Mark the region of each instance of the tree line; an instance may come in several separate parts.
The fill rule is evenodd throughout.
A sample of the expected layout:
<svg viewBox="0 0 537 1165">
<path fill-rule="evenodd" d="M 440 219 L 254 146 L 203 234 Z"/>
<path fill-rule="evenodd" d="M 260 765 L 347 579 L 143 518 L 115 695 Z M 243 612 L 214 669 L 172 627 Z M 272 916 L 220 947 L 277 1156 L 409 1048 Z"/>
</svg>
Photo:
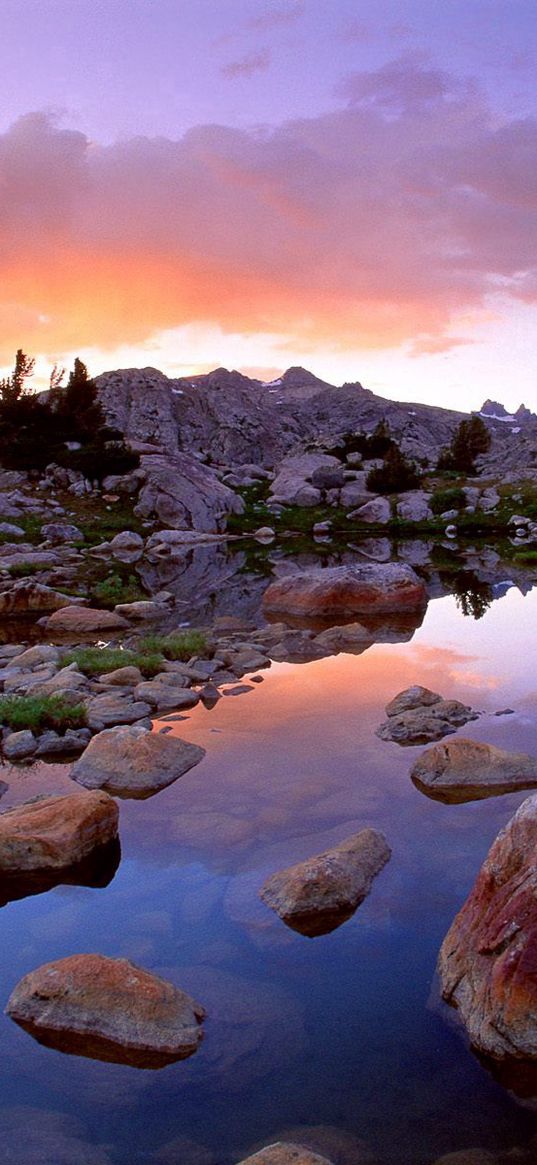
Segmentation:
<svg viewBox="0 0 537 1165">
<path fill-rule="evenodd" d="M 42 470 L 51 462 L 83 472 L 87 478 L 100 480 L 109 473 L 124 473 L 138 464 L 138 457 L 127 449 L 120 433 L 110 428 L 98 399 L 97 388 L 84 363 L 77 357 L 64 385 L 65 370 L 55 366 L 51 372 L 49 390 L 42 393 L 33 392 L 28 382 L 33 374 L 35 361 L 19 349 L 16 354 L 12 373 L 0 380 L 0 464 L 7 469 Z"/>
</svg>

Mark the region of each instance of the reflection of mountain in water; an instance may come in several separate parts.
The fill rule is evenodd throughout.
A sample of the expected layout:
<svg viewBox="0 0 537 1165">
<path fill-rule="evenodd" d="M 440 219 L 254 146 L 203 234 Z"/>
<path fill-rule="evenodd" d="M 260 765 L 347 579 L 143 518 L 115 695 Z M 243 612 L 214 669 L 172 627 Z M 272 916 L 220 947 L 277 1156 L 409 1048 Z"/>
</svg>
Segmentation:
<svg viewBox="0 0 537 1165">
<path fill-rule="evenodd" d="M 397 561 L 408 562 L 425 580 L 430 599 L 453 593 L 463 614 L 479 620 L 494 600 L 500 598 L 514 585 L 525 595 L 533 586 L 532 568 L 503 560 L 493 547 L 469 548 L 416 540 L 397 543 L 385 538 L 365 538 L 360 541 L 354 536 L 352 544 L 334 539 L 329 545 L 293 552 L 293 542 L 277 542 L 268 547 L 261 546 L 251 540 L 234 543 L 227 542 L 172 548 L 169 555 L 154 562 L 143 560 L 137 568 L 142 583 L 152 594 L 164 589 L 174 594 L 175 606 L 170 622 L 175 626 L 181 621 L 204 624 L 224 616 L 238 617 L 251 627 L 265 622 L 260 609 L 262 597 L 270 579 L 299 570 L 322 565 L 330 567 L 353 563 Z M 385 627 L 379 639 L 390 641 Z M 373 638 L 378 641 L 377 629 L 372 626 Z M 395 642 L 399 628 L 394 626 Z"/>
</svg>

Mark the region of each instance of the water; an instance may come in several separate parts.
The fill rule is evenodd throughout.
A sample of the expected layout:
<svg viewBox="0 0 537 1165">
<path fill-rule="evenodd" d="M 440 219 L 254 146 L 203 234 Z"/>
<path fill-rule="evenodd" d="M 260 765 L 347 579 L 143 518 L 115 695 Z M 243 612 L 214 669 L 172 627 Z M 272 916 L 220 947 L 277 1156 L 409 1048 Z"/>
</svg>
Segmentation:
<svg viewBox="0 0 537 1165">
<path fill-rule="evenodd" d="M 168 789 L 146 801 L 120 801 L 121 865 L 107 888 L 65 886 L 6 905 L 0 912 L 0 999 L 5 1000 L 20 976 L 46 961 L 86 950 L 127 957 L 183 986 L 207 1007 L 204 1043 L 192 1059 L 153 1072 L 74 1057 L 42 1047 L 4 1016 L 0 1021 L 0 1160 L 160 1165 L 230 1165 L 261 1144 L 314 1125 L 335 1165 L 429 1165 L 443 1154 L 477 1145 L 495 1152 L 526 1143 L 537 1131 L 537 1113 L 500 1087 L 473 1055 L 447 1007 L 439 1003 L 434 975 L 438 946 L 471 886 L 493 838 L 523 800 L 523 792 L 455 806 L 432 801 L 415 789 L 407 774 L 419 750 L 382 742 L 374 735 L 387 701 L 409 684 L 420 683 L 470 704 L 484 714 L 459 734 L 537 754 L 537 678 L 531 665 L 537 648 L 537 591 L 523 596 L 513 588 L 478 620 L 463 617 L 452 596 L 434 600 L 410 643 L 378 644 L 359 656 L 343 655 L 303 665 L 275 664 L 251 693 L 222 699 L 211 712 L 198 705 L 172 731 L 207 748 L 206 759 Z M 288 929 L 257 897 L 266 875 L 320 851 L 366 825 L 383 830 L 394 854 L 356 914 L 332 934 L 309 939 Z M 70 786 L 67 766 L 3 772 L 10 786 L 1 807 L 32 796 L 38 787 L 53 792 Z M 43 1155 L 32 1157 L 29 1146 L 34 1133 Z M 493 715 L 510 706 L 514 715 Z"/>
</svg>

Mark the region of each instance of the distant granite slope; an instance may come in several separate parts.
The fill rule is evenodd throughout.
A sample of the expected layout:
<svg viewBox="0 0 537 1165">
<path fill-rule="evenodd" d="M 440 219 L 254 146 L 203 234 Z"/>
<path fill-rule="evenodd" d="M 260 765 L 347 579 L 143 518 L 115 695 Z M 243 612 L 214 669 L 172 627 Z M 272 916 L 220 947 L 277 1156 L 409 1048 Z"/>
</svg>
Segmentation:
<svg viewBox="0 0 537 1165">
<path fill-rule="evenodd" d="M 357 382 L 334 387 L 301 367 L 294 367 L 267 383 L 221 367 L 203 375 L 170 379 L 154 368 L 116 370 L 97 377 L 100 398 L 110 422 L 131 442 L 153 445 L 168 456 L 179 453 L 230 466 L 255 464 L 269 468 L 277 467 L 284 456 L 311 446 L 335 443 L 346 433 L 358 431 L 371 432 L 384 417 L 405 454 L 434 463 L 441 449 L 449 444 L 458 423 L 468 414 L 434 406 L 389 400 L 373 393 Z M 522 405 L 515 414 L 508 414 L 501 403 L 487 399 L 480 413 L 490 429 L 492 440 L 491 452 L 479 462 L 483 470 L 491 474 L 517 473 L 526 467 L 530 477 L 537 469 L 537 417 Z"/>
</svg>

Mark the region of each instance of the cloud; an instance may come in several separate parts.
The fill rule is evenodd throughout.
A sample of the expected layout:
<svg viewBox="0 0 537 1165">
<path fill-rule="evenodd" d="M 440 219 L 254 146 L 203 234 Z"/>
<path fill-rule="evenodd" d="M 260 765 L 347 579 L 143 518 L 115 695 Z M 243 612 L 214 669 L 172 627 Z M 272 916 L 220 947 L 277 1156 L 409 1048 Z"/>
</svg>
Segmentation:
<svg viewBox="0 0 537 1165">
<path fill-rule="evenodd" d="M 295 1 L 276 8 L 268 8 L 255 17 L 248 21 L 247 27 L 258 31 L 261 30 L 265 31 L 276 27 L 288 25 L 298 20 L 304 15 L 305 9 L 305 0 L 293 0 Z"/>
<path fill-rule="evenodd" d="M 271 60 L 271 55 L 267 48 L 252 51 L 246 54 L 241 58 L 222 66 L 221 71 L 224 76 L 231 79 L 239 77 L 250 76 L 259 71 L 265 70 L 270 66 Z"/>
<path fill-rule="evenodd" d="M 537 194 L 533 177 L 537 160 L 537 120 L 497 121 L 471 85 L 461 86 L 417 59 L 404 59 L 348 81 L 346 105 L 323 115 L 291 121 L 269 129 L 234 129 L 219 125 L 198 126 L 178 140 L 139 137 L 102 147 L 40 112 L 22 118 L 0 137 L 0 363 L 9 363 L 16 348 L 53 355 L 88 347 L 110 348 L 146 342 L 163 330 L 195 323 L 241 334 L 274 333 L 306 352 L 416 344 L 416 351 L 439 351 L 490 310 L 490 297 L 534 303 L 537 298 Z"/>
</svg>

